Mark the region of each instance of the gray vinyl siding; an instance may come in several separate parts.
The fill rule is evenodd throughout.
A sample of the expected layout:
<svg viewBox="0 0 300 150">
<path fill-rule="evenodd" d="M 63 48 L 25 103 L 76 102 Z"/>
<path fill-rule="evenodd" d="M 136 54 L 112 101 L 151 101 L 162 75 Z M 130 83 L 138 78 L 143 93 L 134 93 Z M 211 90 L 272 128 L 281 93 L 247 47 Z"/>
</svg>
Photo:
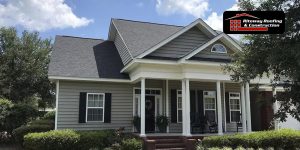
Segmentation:
<svg viewBox="0 0 300 150">
<path fill-rule="evenodd" d="M 132 58 L 125 44 L 121 38 L 120 34 L 117 32 L 115 37 L 115 41 L 114 42 L 117 49 L 124 65 L 124 66 L 129 63 L 132 59 Z"/>
<path fill-rule="evenodd" d="M 194 27 L 168 43 L 155 51 L 152 53 L 148 55 L 150 56 L 161 57 L 178 58 L 182 57 L 209 40 L 209 38 L 196 27 Z"/>
<path fill-rule="evenodd" d="M 230 59 L 232 54 L 234 54 L 234 51 L 224 44 L 222 42 L 218 41 L 214 43 L 209 46 L 200 52 L 196 54 L 196 55 L 191 58 L 193 59 L 193 57 L 199 58 L 210 58 L 225 59 Z M 216 44 L 221 44 L 225 46 L 227 50 L 227 53 L 217 53 L 211 52 L 211 49 L 213 45 L 215 45 Z"/>
<path fill-rule="evenodd" d="M 132 84 L 112 83 L 103 83 L 81 82 L 70 82 L 60 81 L 59 93 L 58 108 L 58 117 L 57 128 L 60 129 L 71 128 L 77 130 L 87 130 L 114 129 L 124 127 L 126 131 L 132 131 L 132 109 L 133 106 L 132 101 L 133 98 L 132 93 Z M 78 123 L 79 113 L 79 96 L 80 92 L 97 93 L 112 93 L 111 118 L 111 123 L 92 122 L 82 123 Z"/>
</svg>

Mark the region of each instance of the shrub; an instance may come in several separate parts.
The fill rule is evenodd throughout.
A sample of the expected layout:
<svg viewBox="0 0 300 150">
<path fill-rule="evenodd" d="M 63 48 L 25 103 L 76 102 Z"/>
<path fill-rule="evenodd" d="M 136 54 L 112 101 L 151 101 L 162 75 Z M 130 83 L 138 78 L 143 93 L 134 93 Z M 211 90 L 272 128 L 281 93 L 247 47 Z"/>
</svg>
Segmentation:
<svg viewBox="0 0 300 150">
<path fill-rule="evenodd" d="M 101 130 L 99 131 L 78 131 L 76 132 L 80 135 L 80 139 L 78 144 L 78 148 L 82 150 L 97 149 L 103 149 L 106 147 L 110 146 L 115 140 L 115 136 L 113 130 Z"/>
<path fill-rule="evenodd" d="M 55 120 L 55 111 L 50 111 L 46 113 L 42 118 L 42 119 L 47 120 Z"/>
<path fill-rule="evenodd" d="M 53 127 L 45 124 L 43 125 L 37 125 L 39 124 L 36 125 L 22 126 L 14 130 L 13 131 L 13 136 L 16 142 L 22 145 L 23 144 L 24 136 L 29 133 L 44 132 L 49 131 L 53 129 Z"/>
<path fill-rule="evenodd" d="M 284 130 L 274 131 L 263 131 L 246 134 L 229 135 L 225 136 L 220 136 L 208 137 L 203 139 L 202 143 L 205 148 L 216 147 L 228 147 L 235 148 L 239 146 L 246 148 L 267 148 L 272 147 L 276 149 L 278 148 L 287 149 L 291 149 L 300 148 L 300 131 L 298 131 L 287 129 L 282 129 Z"/>
<path fill-rule="evenodd" d="M 9 115 L 9 111 L 13 105 L 12 102 L 6 99 L 4 99 L 0 98 L 0 132 L 3 131 L 7 130 L 6 129 L 6 121 L 5 121 L 7 116 Z"/>
<path fill-rule="evenodd" d="M 13 129 L 17 129 L 16 128 L 26 124 L 32 120 L 34 120 L 38 115 L 38 110 L 34 107 L 28 104 L 16 104 L 12 106 L 9 111 L 10 111 L 8 115 L 6 116 L 5 121 L 5 130 L 10 133 L 11 133 Z"/>
<path fill-rule="evenodd" d="M 142 141 L 135 138 L 130 138 L 132 139 L 124 139 L 121 143 L 121 150 L 141 150 L 142 148 Z"/>
<path fill-rule="evenodd" d="M 13 142 L 13 137 L 12 139 L 11 135 L 6 132 L 0 132 L 0 145 L 12 144 Z"/>
<path fill-rule="evenodd" d="M 55 121 L 53 120 L 33 120 L 35 121 L 31 121 L 28 125 L 47 125 L 51 127 L 53 129 L 54 129 L 55 123 Z"/>
<path fill-rule="evenodd" d="M 74 131 L 72 130 L 52 130 L 54 131 L 50 131 L 41 133 L 31 133 L 24 136 L 24 145 L 25 149 L 30 150 L 42 150 L 40 149 L 47 150 L 54 150 L 52 149 L 59 150 L 72 149 L 76 149 L 80 139 L 80 135 Z"/>
</svg>

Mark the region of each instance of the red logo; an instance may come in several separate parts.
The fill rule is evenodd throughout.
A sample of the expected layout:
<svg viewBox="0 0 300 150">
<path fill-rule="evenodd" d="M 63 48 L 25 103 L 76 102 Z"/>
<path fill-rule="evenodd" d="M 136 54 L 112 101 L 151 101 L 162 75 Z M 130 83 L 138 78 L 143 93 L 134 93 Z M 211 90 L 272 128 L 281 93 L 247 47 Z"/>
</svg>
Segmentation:
<svg viewBox="0 0 300 150">
<path fill-rule="evenodd" d="M 230 18 L 229 18 L 225 20 L 230 20 L 230 31 L 268 31 L 268 27 L 250 27 L 246 26 L 242 27 L 242 20 L 236 19 L 234 18 L 245 17 L 249 17 L 257 19 L 259 19 L 259 18 L 252 15 L 245 13 L 241 13 L 243 14 L 237 14 L 234 16 Z M 233 19 L 235 20 L 232 20 Z"/>
</svg>

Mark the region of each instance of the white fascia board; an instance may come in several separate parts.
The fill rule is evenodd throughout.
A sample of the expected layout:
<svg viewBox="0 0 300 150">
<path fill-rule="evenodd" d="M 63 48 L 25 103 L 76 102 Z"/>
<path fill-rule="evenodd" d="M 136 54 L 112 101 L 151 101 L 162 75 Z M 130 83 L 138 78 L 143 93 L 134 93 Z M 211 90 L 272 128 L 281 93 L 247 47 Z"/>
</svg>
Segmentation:
<svg viewBox="0 0 300 150">
<path fill-rule="evenodd" d="M 179 60 L 180 61 L 182 61 L 190 58 L 200 52 L 204 49 L 218 40 L 222 37 L 224 37 L 225 34 L 223 33 L 221 34 L 220 34 L 209 41 L 198 48 L 197 49 L 193 51 L 189 54 Z"/>
<path fill-rule="evenodd" d="M 226 40 L 227 41 L 235 47 L 240 51 L 242 51 L 242 46 L 241 48 L 240 44 L 235 41 L 230 37 L 229 37 L 226 33 L 224 37 Z"/>
<path fill-rule="evenodd" d="M 226 65 L 226 63 L 216 62 L 210 62 L 204 61 L 200 61 L 186 60 L 187 61 L 183 61 L 182 64 L 194 65 L 198 65 L 213 66 L 217 66 Z"/>
<path fill-rule="evenodd" d="M 131 83 L 131 80 L 121 79 L 116 79 L 100 78 L 89 78 L 75 77 L 71 77 L 55 76 L 48 76 L 49 80 L 63 80 L 78 81 L 91 81 L 106 82 L 111 82 L 126 83 Z"/>
<path fill-rule="evenodd" d="M 182 29 L 170 36 L 156 45 L 146 51 L 138 56 L 136 57 L 138 58 L 142 58 L 156 50 L 162 46 L 166 44 L 177 37 L 184 33 L 190 29 L 198 24 L 199 24 L 205 28 L 207 30 L 214 35 L 217 35 L 217 33 L 211 28 L 201 19 L 200 18 L 196 20 L 190 24 L 186 26 Z"/>
</svg>

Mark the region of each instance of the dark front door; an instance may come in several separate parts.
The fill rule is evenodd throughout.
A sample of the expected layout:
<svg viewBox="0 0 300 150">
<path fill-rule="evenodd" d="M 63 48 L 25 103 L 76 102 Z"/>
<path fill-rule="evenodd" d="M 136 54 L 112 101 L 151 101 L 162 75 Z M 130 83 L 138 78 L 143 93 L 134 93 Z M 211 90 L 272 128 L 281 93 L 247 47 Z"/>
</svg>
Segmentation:
<svg viewBox="0 0 300 150">
<path fill-rule="evenodd" d="M 145 101 L 145 132 L 149 133 L 150 132 L 154 132 L 155 130 L 155 96 L 146 96 Z"/>
</svg>

